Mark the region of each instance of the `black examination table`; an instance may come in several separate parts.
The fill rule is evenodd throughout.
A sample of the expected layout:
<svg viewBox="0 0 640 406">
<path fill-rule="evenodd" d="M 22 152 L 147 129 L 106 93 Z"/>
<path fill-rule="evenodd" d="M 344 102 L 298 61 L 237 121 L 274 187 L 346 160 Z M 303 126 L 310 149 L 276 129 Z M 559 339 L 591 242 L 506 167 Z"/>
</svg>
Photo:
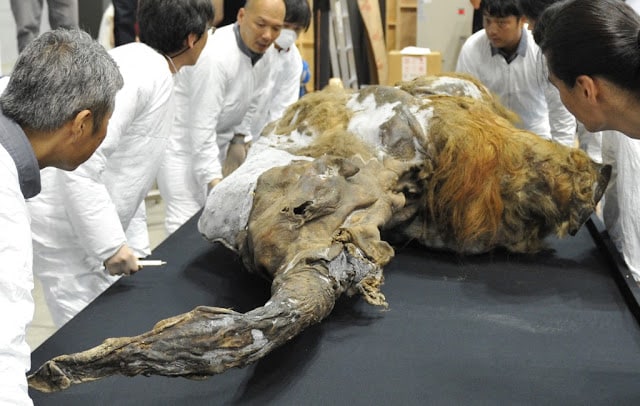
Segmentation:
<svg viewBox="0 0 640 406">
<path fill-rule="evenodd" d="M 48 394 L 29 391 L 36 405 L 94 406 L 103 405 L 216 405 L 221 404 L 280 405 L 640 405 L 640 325 L 638 321 L 638 289 L 596 221 L 585 225 L 575 237 L 548 240 L 553 250 L 529 257 L 501 252 L 472 257 L 461 257 L 411 246 L 396 249 L 396 256 L 385 269 L 386 282 L 382 289 L 390 305 L 388 312 L 369 305 L 359 297 L 340 299 L 331 315 L 256 363 L 197 382 L 183 378 L 115 376 L 75 386 L 63 392 Z M 134 276 L 121 279 L 32 353 L 32 368 L 57 355 L 76 352 L 98 345 L 106 338 L 137 335 L 150 330 L 158 320 L 189 311 L 197 305 L 227 307 L 244 312 L 261 305 L 270 297 L 270 283 L 244 270 L 238 258 L 222 246 L 205 242 L 196 229 L 198 214 L 156 249 L 152 257 L 169 262 L 166 266 L 145 268 Z"/>
</svg>

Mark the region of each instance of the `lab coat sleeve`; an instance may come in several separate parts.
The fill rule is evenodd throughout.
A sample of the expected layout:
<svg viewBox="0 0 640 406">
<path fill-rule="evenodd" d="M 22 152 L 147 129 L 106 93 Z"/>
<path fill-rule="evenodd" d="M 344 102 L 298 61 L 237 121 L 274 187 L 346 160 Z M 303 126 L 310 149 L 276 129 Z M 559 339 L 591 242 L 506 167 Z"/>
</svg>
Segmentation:
<svg viewBox="0 0 640 406">
<path fill-rule="evenodd" d="M 477 60 L 474 61 L 472 44 L 468 41 L 473 38 L 471 36 L 463 45 L 459 54 L 458 59 L 456 65 L 456 72 L 467 73 L 472 75 L 478 78 L 478 73 L 474 66 L 478 63 Z"/>
<path fill-rule="evenodd" d="M 640 172 L 640 140 L 632 139 L 623 134 L 607 131 L 603 136 L 603 162 L 614 165 L 614 172 L 605 197 L 604 206 L 604 220 L 615 244 L 622 255 L 635 280 L 640 282 L 640 206 L 637 202 L 640 198 L 640 184 L 637 179 Z"/>
<path fill-rule="evenodd" d="M 206 47 L 197 63 L 192 69 L 186 70 L 179 79 L 189 92 L 189 132 L 193 157 L 193 169 L 196 182 L 202 187 L 206 187 L 210 181 L 222 177 L 222 166 L 219 156 L 219 148 L 217 142 L 217 129 L 219 118 L 224 106 L 224 98 L 228 80 L 241 80 L 241 78 L 228 78 L 224 64 L 225 63 L 210 55 L 204 53 L 209 51 Z"/>
<path fill-rule="evenodd" d="M 266 94 L 269 88 L 269 76 L 271 72 L 270 65 L 271 64 L 267 63 L 252 73 L 255 86 L 251 98 L 251 103 L 240 124 L 234 128 L 234 134 L 244 134 L 244 142 L 248 143 L 254 140 L 252 128 L 253 121 L 259 119 L 259 114 L 258 110 L 262 103 L 263 98 L 267 97 Z"/>
<path fill-rule="evenodd" d="M 547 78 L 539 78 L 544 87 L 545 96 L 548 108 L 550 126 L 552 139 L 557 142 L 570 147 L 575 147 L 575 142 L 577 127 L 576 119 L 565 107 L 560 98 L 559 91 L 549 82 Z"/>
<path fill-rule="evenodd" d="M 143 258 L 151 254 L 150 240 L 147 225 L 146 206 L 145 201 L 142 201 L 138 207 L 125 232 L 127 243 L 134 253 L 139 258 Z"/>
<path fill-rule="evenodd" d="M 116 95 L 116 107 L 110 120 L 106 136 L 103 142 L 94 154 L 73 172 L 59 171 L 66 211 L 79 242 L 83 247 L 87 254 L 103 262 L 115 254 L 120 247 L 126 243 L 126 237 L 114 203 L 103 180 L 103 175 L 109 158 L 117 148 L 119 143 L 136 116 L 136 110 L 139 105 L 140 96 L 134 85 L 130 87 L 124 86 Z"/>
<path fill-rule="evenodd" d="M 0 331 L 0 405 L 32 405 L 27 392 L 26 372 L 30 369 L 30 349 L 26 341 L 26 328 L 33 318 L 34 304 L 31 292 L 33 287 L 31 235 L 27 209 L 18 185 L 17 173 L 12 160 L 6 151 L 0 150 L 0 173 L 2 177 L 2 187 L 0 187 L 0 264 L 0 303 L 2 327 Z"/>
<path fill-rule="evenodd" d="M 298 99 L 300 91 L 300 82 L 303 68 L 302 63 L 302 59 L 296 46 L 292 45 L 286 62 L 282 68 L 277 74 L 277 81 L 273 87 L 274 91 L 273 99 L 270 104 L 269 113 L 267 120 L 268 123 L 280 118 L 286 109 Z"/>
</svg>

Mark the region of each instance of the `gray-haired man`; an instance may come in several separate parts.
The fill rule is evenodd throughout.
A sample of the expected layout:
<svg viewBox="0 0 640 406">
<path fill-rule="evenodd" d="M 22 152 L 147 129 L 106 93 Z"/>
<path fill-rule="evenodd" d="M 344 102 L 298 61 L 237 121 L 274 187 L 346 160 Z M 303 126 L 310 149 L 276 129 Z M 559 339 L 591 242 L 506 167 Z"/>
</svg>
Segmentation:
<svg viewBox="0 0 640 406">
<path fill-rule="evenodd" d="M 116 64 L 103 47 L 96 42 L 85 32 L 59 29 L 43 34 L 26 46 L 19 58 L 0 98 L 0 307 L 2 311 L 0 337 L 0 404 L 28 405 L 32 403 L 27 394 L 26 373 L 30 366 L 30 349 L 25 340 L 26 327 L 33 317 L 34 305 L 31 293 L 33 286 L 32 261 L 32 244 L 29 215 L 25 200 L 40 193 L 40 169 L 51 166 L 71 171 L 88 159 L 104 139 L 108 122 L 114 108 L 116 92 L 123 86 L 123 80 Z"/>
</svg>

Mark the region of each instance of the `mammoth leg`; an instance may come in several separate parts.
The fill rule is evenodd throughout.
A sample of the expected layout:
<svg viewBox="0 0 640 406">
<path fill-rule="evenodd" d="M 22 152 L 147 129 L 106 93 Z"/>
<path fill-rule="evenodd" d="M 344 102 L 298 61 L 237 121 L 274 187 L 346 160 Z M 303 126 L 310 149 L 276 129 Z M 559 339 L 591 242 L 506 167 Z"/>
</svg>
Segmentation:
<svg viewBox="0 0 640 406">
<path fill-rule="evenodd" d="M 82 352 L 59 356 L 48 361 L 27 379 L 31 387 L 43 392 L 59 391 L 79 383 L 87 382 L 118 374 L 127 376 L 148 375 L 180 376 L 190 378 L 198 378 L 219 373 L 234 367 L 241 367 L 257 360 L 296 335 L 309 325 L 318 322 L 328 315 L 335 303 L 334 282 L 325 269 L 320 272 L 320 266 L 291 270 L 277 288 L 271 300 L 263 306 L 243 314 L 226 309 L 210 307 L 198 307 L 187 313 L 158 322 L 152 330 L 138 336 L 106 339 L 101 345 Z"/>
</svg>

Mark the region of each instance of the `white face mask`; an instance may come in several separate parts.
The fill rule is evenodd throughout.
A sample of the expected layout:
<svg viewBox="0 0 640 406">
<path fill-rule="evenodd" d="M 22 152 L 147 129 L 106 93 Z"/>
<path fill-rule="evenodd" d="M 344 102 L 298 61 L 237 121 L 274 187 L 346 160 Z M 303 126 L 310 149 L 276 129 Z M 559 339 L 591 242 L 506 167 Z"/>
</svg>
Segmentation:
<svg viewBox="0 0 640 406">
<path fill-rule="evenodd" d="M 284 28 L 286 29 L 282 29 L 278 37 L 275 41 L 278 46 L 284 50 L 288 50 L 295 42 L 297 38 L 297 34 L 294 30 L 288 29 Z"/>
</svg>

